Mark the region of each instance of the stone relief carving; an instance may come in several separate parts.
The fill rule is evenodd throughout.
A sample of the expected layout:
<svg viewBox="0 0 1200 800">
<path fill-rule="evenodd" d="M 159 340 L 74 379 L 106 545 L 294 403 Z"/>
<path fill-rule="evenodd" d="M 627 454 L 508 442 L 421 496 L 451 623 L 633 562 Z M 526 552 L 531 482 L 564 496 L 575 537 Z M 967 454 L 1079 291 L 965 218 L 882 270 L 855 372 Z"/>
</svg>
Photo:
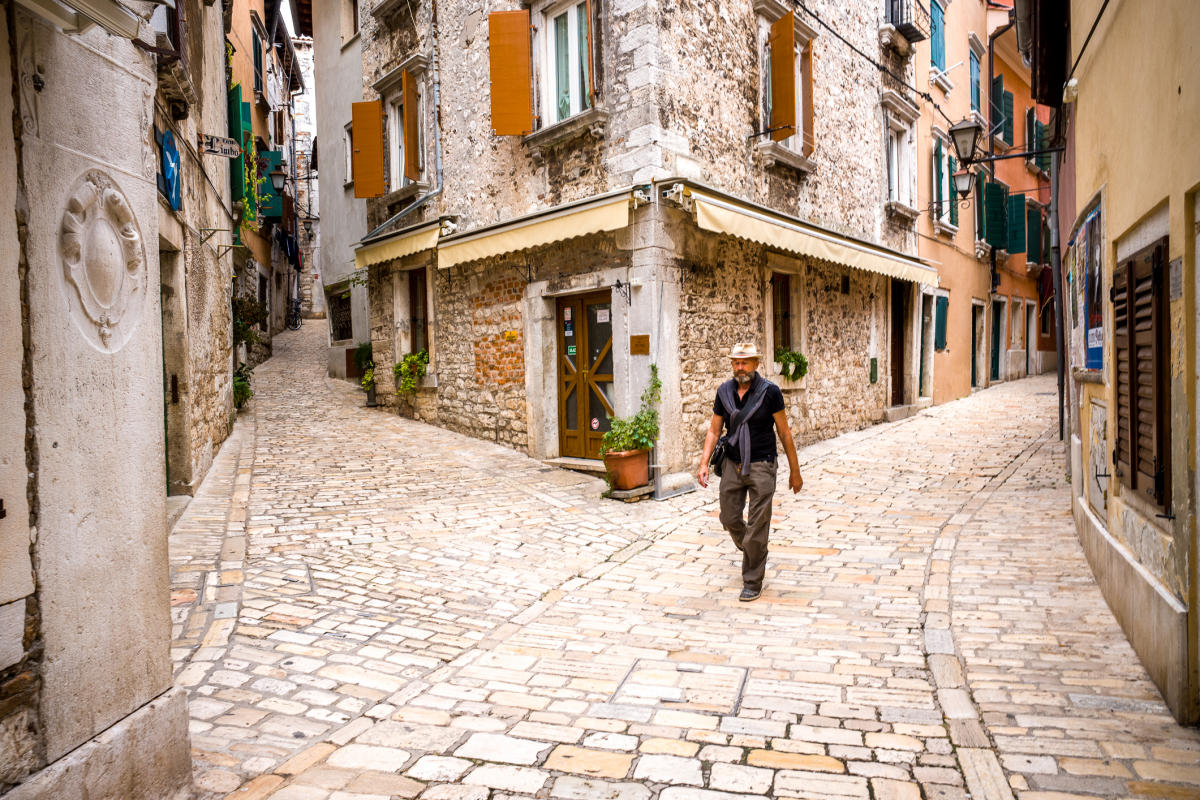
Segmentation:
<svg viewBox="0 0 1200 800">
<path fill-rule="evenodd" d="M 63 286 L 70 302 L 70 313 L 77 327 L 94 347 L 106 353 L 116 352 L 128 341 L 140 318 L 145 295 L 146 267 L 143 243 L 132 208 L 109 176 L 98 170 L 90 170 L 79 179 L 70 194 L 60 229 Z"/>
<path fill-rule="evenodd" d="M 1090 409 L 1088 464 L 1086 476 L 1088 501 L 1094 513 L 1102 520 L 1107 520 L 1108 480 L 1107 413 L 1105 404 L 1092 399 Z"/>
<path fill-rule="evenodd" d="M 148 140 L 143 150 L 143 174 L 146 179 L 153 179 L 156 173 L 154 156 L 155 150 L 151 122 L 151 110 L 153 106 L 153 93 L 148 85 L 143 90 L 141 109 L 141 130 L 146 131 Z"/>
</svg>

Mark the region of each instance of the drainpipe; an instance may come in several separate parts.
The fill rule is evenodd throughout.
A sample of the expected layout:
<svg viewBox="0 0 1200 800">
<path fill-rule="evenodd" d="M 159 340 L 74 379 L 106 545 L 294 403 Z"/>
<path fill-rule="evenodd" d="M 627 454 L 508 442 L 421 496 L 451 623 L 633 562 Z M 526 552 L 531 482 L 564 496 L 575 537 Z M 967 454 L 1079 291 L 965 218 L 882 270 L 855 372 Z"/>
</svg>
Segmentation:
<svg viewBox="0 0 1200 800">
<path fill-rule="evenodd" d="M 423 205 L 433 198 L 441 194 L 443 187 L 443 170 L 442 149 L 440 139 L 440 84 L 437 0 L 431 2 L 431 47 L 432 61 L 435 151 L 435 163 L 436 181 L 434 189 L 414 201 L 364 236 L 363 241 L 369 239 Z"/>
<path fill-rule="evenodd" d="M 1065 405 L 1064 389 L 1065 381 L 1064 324 L 1062 290 L 1058 211 L 1059 165 L 1064 152 L 1055 153 L 1051 165 L 1050 228 L 1051 264 L 1054 287 L 1054 303 L 1058 398 L 1058 417 L 1060 441 L 1065 439 L 1064 409 Z M 1069 450 L 1066 457 L 1068 476 L 1072 467 Z"/>
<path fill-rule="evenodd" d="M 994 132 L 992 128 L 992 108 L 997 100 L 993 96 L 995 69 L 994 59 L 996 39 L 1012 28 L 1015 24 L 1010 13 L 1009 22 L 997 29 L 988 36 L 988 81 L 989 113 L 987 118 L 988 138 L 988 157 L 994 156 Z M 988 295 L 995 293 L 999 283 L 999 277 L 996 250 L 996 246 L 992 245 L 990 255 L 990 279 L 992 284 Z M 995 175 L 995 162 L 988 162 L 986 169 L 994 181 Z M 989 315 L 994 313 L 994 306 L 990 302 L 988 310 Z M 990 367 L 989 369 L 989 384 L 990 382 Z M 993 322 L 992 329 L 996 329 Z"/>
</svg>

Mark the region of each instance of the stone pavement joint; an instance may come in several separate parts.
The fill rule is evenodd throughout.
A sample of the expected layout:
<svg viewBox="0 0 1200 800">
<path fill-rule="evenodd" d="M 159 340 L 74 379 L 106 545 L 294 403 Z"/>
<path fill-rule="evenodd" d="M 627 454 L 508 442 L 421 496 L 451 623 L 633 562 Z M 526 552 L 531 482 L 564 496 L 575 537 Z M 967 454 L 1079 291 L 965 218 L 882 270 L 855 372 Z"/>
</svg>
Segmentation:
<svg viewBox="0 0 1200 800">
<path fill-rule="evenodd" d="M 631 506 L 601 499 L 602 481 L 547 466 L 497 446 L 364 407 L 356 386 L 325 378 L 324 330 L 310 326 L 276 337 L 276 356 L 256 369 L 254 397 L 171 536 L 175 679 L 189 690 L 196 784 L 202 800 L 512 799 L 741 800 L 770 797 L 884 800 L 1018 800 L 1200 796 L 1200 733 L 1175 726 L 1094 585 L 1074 534 L 1059 442 L 1053 438 L 1049 377 L 1010 382 L 910 417 L 812 445 L 800 452 L 806 491 L 776 496 L 766 588 L 758 604 L 739 604 L 736 554 L 716 519 L 714 490 Z"/>
</svg>

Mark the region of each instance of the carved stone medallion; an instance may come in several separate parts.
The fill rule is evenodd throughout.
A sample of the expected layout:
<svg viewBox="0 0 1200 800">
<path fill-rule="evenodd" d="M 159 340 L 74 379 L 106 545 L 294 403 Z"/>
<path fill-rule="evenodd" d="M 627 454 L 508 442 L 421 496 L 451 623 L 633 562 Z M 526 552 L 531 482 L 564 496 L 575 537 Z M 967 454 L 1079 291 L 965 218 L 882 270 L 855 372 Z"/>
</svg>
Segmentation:
<svg viewBox="0 0 1200 800">
<path fill-rule="evenodd" d="M 81 177 L 70 193 L 60 230 L 63 287 L 68 297 L 71 317 L 85 338 L 100 351 L 110 353 L 120 350 L 128 340 L 139 322 L 145 300 L 146 266 L 142 239 L 130 204 L 108 175 L 98 170 L 90 170 Z"/>
</svg>

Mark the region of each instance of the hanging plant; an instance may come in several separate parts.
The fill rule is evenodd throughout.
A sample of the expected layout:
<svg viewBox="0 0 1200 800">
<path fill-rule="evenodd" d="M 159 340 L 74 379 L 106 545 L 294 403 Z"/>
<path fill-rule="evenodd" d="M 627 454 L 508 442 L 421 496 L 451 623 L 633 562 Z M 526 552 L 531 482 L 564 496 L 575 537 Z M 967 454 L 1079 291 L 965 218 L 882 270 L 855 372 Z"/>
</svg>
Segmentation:
<svg viewBox="0 0 1200 800">
<path fill-rule="evenodd" d="M 802 378 L 808 373 L 808 362 L 805 356 L 799 352 L 781 347 L 775 350 L 774 361 L 780 365 L 780 374 L 784 379 L 794 381 Z"/>
</svg>

